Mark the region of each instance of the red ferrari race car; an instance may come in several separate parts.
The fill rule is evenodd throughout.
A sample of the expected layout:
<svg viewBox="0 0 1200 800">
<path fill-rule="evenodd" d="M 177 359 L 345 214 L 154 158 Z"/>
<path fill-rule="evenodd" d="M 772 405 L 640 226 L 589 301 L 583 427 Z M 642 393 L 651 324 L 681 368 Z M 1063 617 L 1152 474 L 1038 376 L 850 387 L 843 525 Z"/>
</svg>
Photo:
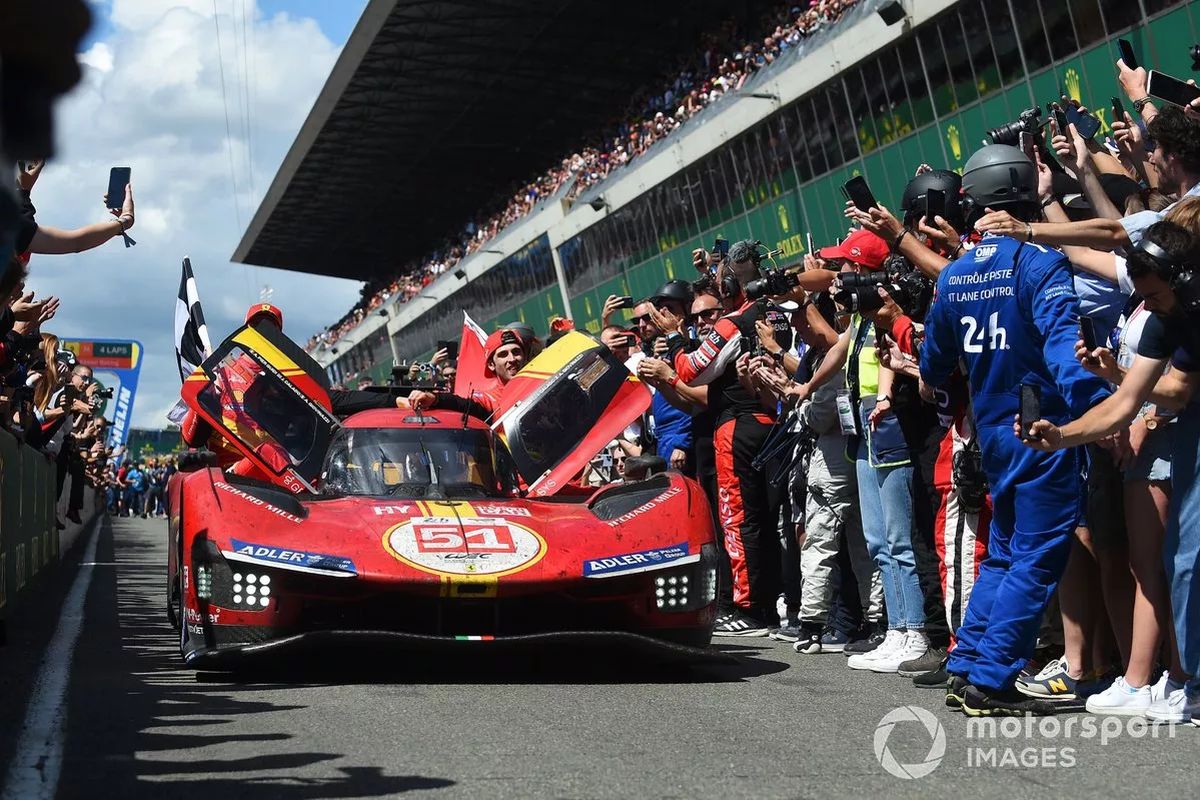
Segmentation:
<svg viewBox="0 0 1200 800">
<path fill-rule="evenodd" d="M 717 553 L 706 499 L 698 484 L 674 471 L 637 481 L 584 489 L 570 480 L 605 444 L 648 407 L 649 392 L 608 350 L 583 334 L 572 333 L 537 357 L 506 388 L 492 424 L 455 411 L 372 410 L 339 421 L 331 412 L 325 375 L 308 356 L 270 325 L 236 331 L 184 384 L 184 400 L 272 481 L 244 478 L 213 467 L 178 474 L 169 487 L 168 612 L 180 631 L 181 652 L 190 666 L 218 666 L 257 653 L 311 645 L 382 641 L 408 646 L 473 648 L 544 642 L 623 644 L 686 658 L 707 655 L 715 614 Z"/>
</svg>

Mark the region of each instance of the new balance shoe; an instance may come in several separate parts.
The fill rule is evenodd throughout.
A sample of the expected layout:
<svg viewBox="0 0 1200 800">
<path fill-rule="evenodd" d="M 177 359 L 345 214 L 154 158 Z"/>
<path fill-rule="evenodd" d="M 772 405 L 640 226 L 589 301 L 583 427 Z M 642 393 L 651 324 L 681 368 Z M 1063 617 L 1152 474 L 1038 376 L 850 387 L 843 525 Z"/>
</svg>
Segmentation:
<svg viewBox="0 0 1200 800">
<path fill-rule="evenodd" d="M 1193 717 L 1200 715 L 1200 692 L 1189 694 L 1185 687 L 1175 688 L 1174 684 L 1170 682 L 1166 696 L 1162 699 L 1151 703 L 1144 713 L 1146 717 L 1152 721 L 1162 723 L 1183 723 L 1191 721 Z"/>
<path fill-rule="evenodd" d="M 965 692 L 969 685 L 969 683 L 965 677 L 954 675 L 949 675 L 946 690 L 945 703 L 946 707 L 956 711 L 961 711 Z"/>
<path fill-rule="evenodd" d="M 821 653 L 842 653 L 850 641 L 849 636 L 840 630 L 830 629 L 824 632 L 820 638 Z"/>
<path fill-rule="evenodd" d="M 971 717 L 998 716 L 1042 716 L 1055 714 L 1054 704 L 1045 700 L 1028 696 L 1014 688 L 999 690 L 982 689 L 973 685 L 968 685 L 963 693 L 961 708 L 964 714 Z"/>
<path fill-rule="evenodd" d="M 913 678 L 938 669 L 944 665 L 947 658 L 947 651 L 943 648 L 929 647 L 924 655 L 901 664 L 897 671 L 900 676 Z"/>
<path fill-rule="evenodd" d="M 713 636 L 738 637 L 766 637 L 769 632 L 768 627 L 761 621 L 745 613 L 739 609 L 734 610 L 718 618 L 713 631 Z"/>
<path fill-rule="evenodd" d="M 1129 716 L 1142 716 L 1153 701 L 1152 685 L 1133 687 L 1128 684 L 1123 676 L 1118 676 L 1108 688 L 1088 697 L 1085 706 L 1087 711 L 1094 714 Z"/>
<path fill-rule="evenodd" d="M 884 627 L 877 625 L 863 638 L 854 640 L 845 644 L 842 652 L 848 656 L 868 653 L 874 650 L 882 644 L 886 637 L 887 630 Z"/>
<path fill-rule="evenodd" d="M 1078 679 L 1070 676 L 1068 663 L 1065 655 L 1047 664 L 1040 672 L 1029 678 L 1019 678 L 1016 683 L 1016 689 L 1026 696 L 1046 700 L 1077 700 L 1077 685 L 1084 676 Z"/>
<path fill-rule="evenodd" d="M 848 658 L 847 665 L 850 669 L 861 670 L 874 670 L 873 663 L 891 658 L 893 654 L 903 648 L 906 640 L 905 633 L 899 630 L 888 630 L 879 646 L 868 652 L 853 654 Z"/>
</svg>

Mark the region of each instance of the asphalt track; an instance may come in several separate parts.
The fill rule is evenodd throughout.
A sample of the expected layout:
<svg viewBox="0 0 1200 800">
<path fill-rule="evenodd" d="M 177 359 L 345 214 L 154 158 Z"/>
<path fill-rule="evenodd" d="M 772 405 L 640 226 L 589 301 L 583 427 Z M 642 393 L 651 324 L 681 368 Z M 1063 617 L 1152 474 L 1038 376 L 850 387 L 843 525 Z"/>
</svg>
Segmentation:
<svg viewBox="0 0 1200 800">
<path fill-rule="evenodd" d="M 782 644 L 759 639 L 719 645 L 739 657 L 735 665 L 684 670 L 648 668 L 619 653 L 607 660 L 528 657 L 448 663 L 390 654 L 293 660 L 248 674 L 197 674 L 181 667 L 174 634 L 163 615 L 165 522 L 114 519 L 99 526 L 91 576 L 65 697 L 61 771 L 56 784 L 41 783 L 40 794 L 69 798 L 329 798 L 415 796 L 512 797 L 1046 797 L 1179 796 L 1195 792 L 1200 728 L 1156 729 L 1114 722 L 1102 743 L 1102 727 L 1085 736 L 1084 715 L 1057 716 L 1058 734 L 1035 720 L 1031 729 L 968 732 L 966 719 L 942 709 L 940 693 L 917 690 L 904 678 L 851 672 L 840 655 L 800 656 Z M 45 754 L 16 752 L 32 686 L 46 670 L 36 665 L 59 620 L 55 610 L 44 632 L 20 630 L 0 652 L 0 680 L 6 701 L 0 709 L 0 752 L 12 775 L 41 776 Z M 886 773 L 875 750 L 916 772 L 936 748 L 939 725 L 946 745 L 940 762 L 924 777 L 905 780 Z M 929 710 L 930 727 L 915 719 L 879 728 L 884 714 L 907 705 Z M 75 572 L 51 589 L 66 597 Z"/>
</svg>

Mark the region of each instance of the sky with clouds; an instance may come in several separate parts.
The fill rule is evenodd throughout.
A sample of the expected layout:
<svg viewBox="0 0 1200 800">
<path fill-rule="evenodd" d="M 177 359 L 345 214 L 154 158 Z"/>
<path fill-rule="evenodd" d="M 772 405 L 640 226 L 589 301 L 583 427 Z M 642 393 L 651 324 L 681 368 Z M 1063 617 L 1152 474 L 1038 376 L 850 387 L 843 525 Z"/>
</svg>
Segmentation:
<svg viewBox="0 0 1200 800">
<path fill-rule="evenodd" d="M 135 427 L 164 427 L 165 415 L 178 398 L 180 382 L 174 356 L 172 322 L 182 257 L 191 258 L 214 345 L 241 323 L 246 308 L 269 286 L 272 301 L 284 310 L 286 331 L 299 342 L 340 317 L 357 300 L 361 283 L 230 263 L 230 256 L 364 8 L 366 0 L 92 0 L 94 24 L 82 48 L 83 80 L 56 108 L 57 154 L 44 170 L 33 194 L 40 224 L 69 229 L 107 218 L 101 201 L 112 165 L 130 165 L 136 206 L 135 247 L 125 249 L 119 237 L 85 254 L 32 257 L 29 290 L 63 297 L 62 310 L 45 328 L 63 338 L 127 338 L 142 341 L 146 351 L 133 417 Z"/>
</svg>

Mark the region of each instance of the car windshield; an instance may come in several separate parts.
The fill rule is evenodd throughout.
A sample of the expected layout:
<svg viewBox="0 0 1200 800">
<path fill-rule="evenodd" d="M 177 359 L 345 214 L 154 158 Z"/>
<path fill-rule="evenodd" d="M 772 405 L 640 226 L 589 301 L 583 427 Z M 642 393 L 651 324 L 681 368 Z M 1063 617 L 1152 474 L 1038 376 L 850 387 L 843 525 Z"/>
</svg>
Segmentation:
<svg viewBox="0 0 1200 800">
<path fill-rule="evenodd" d="M 517 481 L 511 459 L 502 443 L 494 439 L 488 430 L 423 428 L 343 428 L 333 438 L 325 464 L 321 493 L 329 495 L 391 496 L 421 498 L 446 498 L 462 496 L 513 496 L 516 492 Z"/>
</svg>

